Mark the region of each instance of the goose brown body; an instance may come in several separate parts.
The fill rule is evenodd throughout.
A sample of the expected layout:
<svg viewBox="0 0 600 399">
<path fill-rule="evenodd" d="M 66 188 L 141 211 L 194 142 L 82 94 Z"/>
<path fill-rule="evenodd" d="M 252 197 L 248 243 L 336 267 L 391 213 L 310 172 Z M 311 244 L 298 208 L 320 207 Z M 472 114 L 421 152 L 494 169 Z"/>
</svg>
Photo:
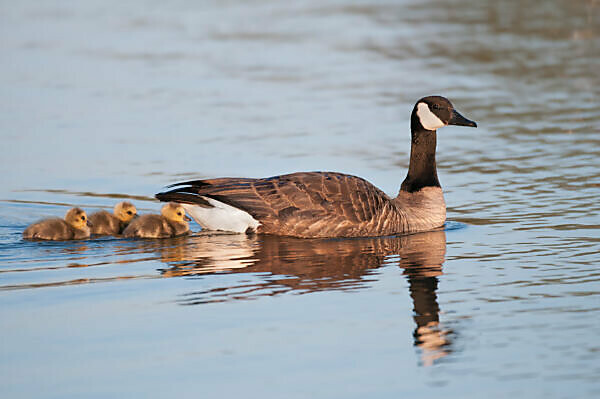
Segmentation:
<svg viewBox="0 0 600 399">
<path fill-rule="evenodd" d="M 411 222 L 407 207 L 409 199 L 397 198 L 392 199 L 382 191 L 364 179 L 355 176 L 332 172 L 301 172 L 291 174 L 259 179 L 221 178 L 181 183 L 178 191 L 165 196 L 158 194 L 159 199 L 168 197 L 171 201 L 194 204 L 201 206 L 211 206 L 202 197 L 213 199 L 247 212 L 260 223 L 255 232 L 259 233 L 305 237 L 352 237 L 388 235 L 421 230 L 423 226 Z M 443 213 L 434 220 L 429 228 L 437 227 L 444 223 L 445 215 L 445 207 L 440 189 L 437 196 L 434 190 L 425 191 L 422 196 L 421 206 L 426 208 L 431 202 L 442 201 Z M 420 205 L 412 198 L 414 205 Z"/>
<path fill-rule="evenodd" d="M 241 232 L 251 232 L 309 238 L 324 237 L 356 237 L 381 236 L 426 231 L 442 226 L 446 218 L 446 209 L 442 191 L 438 180 L 435 157 L 436 149 L 436 129 L 450 124 L 476 127 L 476 123 L 465 118 L 455 110 L 449 100 L 439 96 L 429 96 L 421 99 L 417 102 L 411 115 L 411 153 L 408 173 L 397 197 L 392 198 L 367 181 L 359 177 L 335 172 L 303 172 L 258 179 L 242 178 L 223 178 L 189 181 L 169 186 L 169 190 L 155 195 L 158 200 L 180 202 L 203 228 Z"/>
</svg>

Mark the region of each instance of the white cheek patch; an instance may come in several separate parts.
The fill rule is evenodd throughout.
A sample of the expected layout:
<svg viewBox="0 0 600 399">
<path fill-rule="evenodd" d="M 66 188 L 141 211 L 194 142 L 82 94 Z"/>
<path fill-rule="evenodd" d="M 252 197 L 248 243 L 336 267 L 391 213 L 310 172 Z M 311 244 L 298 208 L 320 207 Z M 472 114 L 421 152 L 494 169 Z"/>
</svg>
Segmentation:
<svg viewBox="0 0 600 399">
<path fill-rule="evenodd" d="M 429 107 L 426 103 L 420 102 L 417 106 L 417 115 L 423 127 L 428 130 L 435 130 L 446 125 L 434 114 L 430 111 Z"/>
</svg>

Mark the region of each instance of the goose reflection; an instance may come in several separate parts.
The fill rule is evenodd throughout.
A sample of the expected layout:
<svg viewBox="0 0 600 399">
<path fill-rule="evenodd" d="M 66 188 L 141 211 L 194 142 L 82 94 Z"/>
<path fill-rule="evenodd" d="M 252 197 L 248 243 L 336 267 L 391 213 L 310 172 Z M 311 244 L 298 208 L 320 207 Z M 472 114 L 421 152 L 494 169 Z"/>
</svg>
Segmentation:
<svg viewBox="0 0 600 399">
<path fill-rule="evenodd" d="M 340 290 L 346 291 L 367 288 L 371 282 L 376 280 L 374 273 L 377 268 L 386 265 L 398 264 L 407 278 L 413 305 L 415 326 L 414 335 L 414 345 L 420 349 L 422 365 L 428 366 L 451 353 L 451 331 L 440 324 L 437 297 L 438 278 L 442 273 L 442 266 L 445 259 L 446 239 L 444 230 L 406 236 L 356 239 L 316 239 L 312 240 L 270 236 L 212 235 L 185 237 L 185 245 L 165 245 L 160 247 L 160 258 L 169 266 L 159 271 L 165 277 L 175 277 L 200 278 L 204 275 L 216 273 L 246 273 L 254 276 L 247 280 L 234 282 L 229 285 L 191 292 L 183 295 L 179 302 L 185 305 L 191 305 L 249 299 L 265 296 L 273 296 L 288 292 L 303 294 L 321 291 Z"/>
<path fill-rule="evenodd" d="M 414 338 L 414 344 L 421 349 L 421 361 L 424 366 L 433 365 L 436 360 L 447 356 L 450 352 L 450 336 L 453 332 L 445 328 L 440 324 L 439 315 L 440 310 L 437 300 L 438 276 L 442 274 L 442 266 L 444 259 L 446 246 L 445 233 L 441 231 L 410 236 L 410 243 L 404 246 L 399 263 L 408 279 L 410 295 L 413 301 L 413 316 L 416 326 L 413 334 Z"/>
</svg>

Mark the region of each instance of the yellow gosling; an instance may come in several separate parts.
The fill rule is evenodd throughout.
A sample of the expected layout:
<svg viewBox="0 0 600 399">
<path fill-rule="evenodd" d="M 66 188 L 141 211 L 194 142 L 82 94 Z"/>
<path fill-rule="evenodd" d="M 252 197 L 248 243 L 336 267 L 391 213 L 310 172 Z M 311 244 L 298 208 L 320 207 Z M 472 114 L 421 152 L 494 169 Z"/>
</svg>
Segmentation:
<svg viewBox="0 0 600 399">
<path fill-rule="evenodd" d="M 92 225 L 91 229 L 91 233 L 95 235 L 120 235 L 127 226 L 137 215 L 137 209 L 132 203 L 125 201 L 116 204 L 113 210 L 113 214 L 103 210 L 90 215 L 89 218 Z"/>
<path fill-rule="evenodd" d="M 186 216 L 184 208 L 179 204 L 171 202 L 163 206 L 161 210 L 161 215 L 143 215 L 135 219 L 127 226 L 123 232 L 123 237 L 130 238 L 136 237 L 143 238 L 166 238 L 173 237 L 189 233 L 189 226 L 187 221 L 192 220 Z"/>
<path fill-rule="evenodd" d="M 23 239 L 40 240 L 65 240 L 82 239 L 90 237 L 90 223 L 85 212 L 79 208 L 72 208 L 66 214 L 64 220 L 59 218 L 51 218 L 40 221 L 29 226 L 23 231 Z"/>
</svg>

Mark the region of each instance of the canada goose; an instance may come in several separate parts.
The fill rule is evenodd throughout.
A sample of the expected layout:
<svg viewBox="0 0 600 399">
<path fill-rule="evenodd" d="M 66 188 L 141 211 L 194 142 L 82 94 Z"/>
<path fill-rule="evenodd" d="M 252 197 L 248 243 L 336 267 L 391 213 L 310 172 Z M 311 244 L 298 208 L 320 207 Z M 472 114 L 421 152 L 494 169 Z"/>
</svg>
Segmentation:
<svg viewBox="0 0 600 399">
<path fill-rule="evenodd" d="M 436 169 L 436 130 L 446 125 L 477 126 L 475 122 L 467 119 L 457 112 L 449 100 L 439 95 L 421 98 L 415 105 L 411 115 L 411 152 L 408 173 L 396 198 L 392 198 L 362 178 L 335 172 L 316 172 L 296 173 L 259 179 L 241 178 L 221 178 L 183 182 L 169 186 L 170 190 L 155 195 L 160 201 L 174 201 L 182 204 L 188 212 L 203 228 L 236 232 L 253 232 L 310 238 L 319 237 L 348 237 L 389 235 L 425 231 L 442 226 L 446 218 L 446 208 Z"/>
<path fill-rule="evenodd" d="M 161 210 L 161 215 L 143 215 L 133 220 L 125 229 L 122 233 L 123 237 L 130 238 L 136 237 L 145 238 L 164 238 L 173 237 L 189 233 L 189 227 L 187 221 L 192 220 L 185 215 L 185 210 L 180 204 L 174 203 L 166 203 Z"/>
<path fill-rule="evenodd" d="M 104 210 L 90 214 L 89 219 L 92 225 L 91 229 L 91 233 L 97 235 L 119 235 L 137 214 L 136 208 L 132 203 L 125 201 L 115 204 L 112 214 Z"/>
<path fill-rule="evenodd" d="M 67 240 L 88 238 L 90 235 L 90 223 L 85 212 L 79 208 L 71 208 L 66 214 L 64 220 L 59 218 L 51 218 L 40 221 L 29 226 L 23 231 L 23 238 L 28 239 L 53 240 Z"/>
</svg>

